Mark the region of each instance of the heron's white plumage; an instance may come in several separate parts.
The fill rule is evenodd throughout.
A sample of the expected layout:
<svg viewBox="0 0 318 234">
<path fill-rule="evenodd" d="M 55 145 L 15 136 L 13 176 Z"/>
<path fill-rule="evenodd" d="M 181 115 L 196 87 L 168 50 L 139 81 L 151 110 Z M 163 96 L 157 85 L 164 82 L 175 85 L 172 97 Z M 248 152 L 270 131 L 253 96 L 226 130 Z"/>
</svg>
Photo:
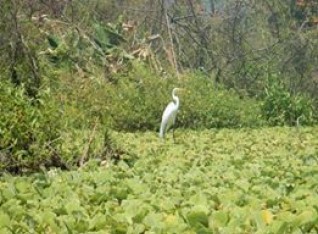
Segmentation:
<svg viewBox="0 0 318 234">
<path fill-rule="evenodd" d="M 159 136 L 162 138 L 164 138 L 165 134 L 171 126 L 173 126 L 175 122 L 179 106 L 179 99 L 176 95 L 176 91 L 180 89 L 178 88 L 174 88 L 172 94 L 172 96 L 174 101 L 170 102 L 165 109 L 162 116 L 162 120 L 161 123 Z"/>
</svg>

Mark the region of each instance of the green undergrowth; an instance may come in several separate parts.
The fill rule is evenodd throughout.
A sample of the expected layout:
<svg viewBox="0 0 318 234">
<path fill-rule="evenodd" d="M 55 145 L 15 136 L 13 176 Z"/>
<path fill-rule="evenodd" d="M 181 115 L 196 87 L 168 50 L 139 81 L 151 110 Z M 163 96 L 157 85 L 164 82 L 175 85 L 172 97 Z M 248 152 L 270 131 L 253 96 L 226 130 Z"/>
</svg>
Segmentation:
<svg viewBox="0 0 318 234">
<path fill-rule="evenodd" d="M 114 143 L 126 151 L 128 161 L 120 161 L 116 164 L 108 162 L 100 165 L 93 160 L 77 171 L 62 172 L 56 169 L 26 177 L 15 177 L 7 175 L 0 178 L 0 233 L 7 233 L 225 233 L 318 233 L 318 175 L 317 166 L 318 142 L 317 127 L 307 128 L 289 128 L 277 127 L 258 129 L 231 129 L 195 131 L 177 130 L 175 144 L 169 133 L 166 142 L 159 139 L 156 132 L 130 133 L 111 132 Z"/>
<path fill-rule="evenodd" d="M 54 166 L 61 166 L 59 159 L 61 144 L 60 132 L 62 124 L 60 117 L 62 112 L 57 109 L 57 105 L 50 96 L 50 90 L 41 90 L 36 98 L 31 98 L 27 97 L 24 87 L 18 88 L 7 82 L 1 80 L 0 83 L 0 174 L 5 170 L 14 173 L 21 173 L 22 171 L 33 170 L 41 165 Z"/>
<path fill-rule="evenodd" d="M 8 82 L 1 82 L 0 87 L 1 91 L 0 126 L 0 169 L 14 173 L 36 172 L 42 167 L 59 166 L 66 169 L 77 167 L 79 162 L 88 160 L 92 158 L 104 158 L 104 152 L 113 150 L 101 148 L 110 142 L 99 142 L 98 138 L 110 129 L 121 132 L 158 131 L 163 111 L 166 106 L 172 99 L 171 94 L 174 87 L 186 88 L 186 92 L 179 95 L 181 104 L 176 126 L 186 129 L 194 129 L 256 127 L 264 125 L 260 110 L 260 102 L 246 97 L 241 99 L 238 94 L 214 84 L 212 80 L 199 73 L 185 74 L 178 79 L 168 75 L 163 77 L 147 68 L 145 64 L 133 64 L 130 73 L 121 73 L 114 77 L 112 82 L 106 81 L 100 71 L 78 77 L 80 74 L 66 68 L 53 70 L 48 65 L 38 97 L 33 100 L 26 95 L 23 87 L 16 87 Z"/>
<path fill-rule="evenodd" d="M 88 79 L 75 79 L 70 75 L 61 76 L 60 86 L 56 90 L 56 96 L 58 100 L 62 99 L 65 119 L 72 127 L 79 128 L 91 120 L 97 117 L 106 125 L 117 131 L 129 132 L 140 131 L 158 130 L 160 125 L 161 117 L 165 107 L 172 99 L 172 91 L 174 87 L 184 88 L 188 91 L 179 94 L 180 102 L 180 109 L 177 120 L 177 126 L 194 129 L 215 128 L 227 127 L 228 128 L 251 127 L 258 127 L 266 124 L 261 115 L 261 102 L 251 98 L 245 97 L 241 97 L 232 90 L 227 90 L 220 85 L 216 85 L 213 80 L 206 77 L 199 73 L 186 74 L 178 78 L 170 76 L 163 77 L 156 73 L 149 70 L 146 65 L 140 64 L 134 64 L 130 72 L 119 74 L 113 78 L 114 82 L 107 82 L 99 77 L 91 77 Z"/>
</svg>

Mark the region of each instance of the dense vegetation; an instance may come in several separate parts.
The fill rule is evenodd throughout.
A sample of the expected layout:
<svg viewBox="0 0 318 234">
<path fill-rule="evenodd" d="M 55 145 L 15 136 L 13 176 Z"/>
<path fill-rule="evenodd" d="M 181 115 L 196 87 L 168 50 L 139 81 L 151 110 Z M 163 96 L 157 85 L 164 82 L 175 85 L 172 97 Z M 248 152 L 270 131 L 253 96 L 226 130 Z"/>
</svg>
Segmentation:
<svg viewBox="0 0 318 234">
<path fill-rule="evenodd" d="M 81 1 L 24 1 L 2 0 L 0 14 L 1 45 L 0 66 L 1 75 L 0 152 L 0 169 L 12 172 L 35 171 L 42 167 L 55 166 L 65 168 L 81 165 L 90 158 L 98 157 L 112 151 L 108 131 L 112 130 L 129 132 L 150 130 L 157 132 L 162 111 L 170 97 L 172 88 L 178 86 L 187 88 L 188 92 L 181 97 L 181 110 L 177 123 L 179 127 L 195 129 L 231 128 L 288 125 L 292 127 L 317 124 L 317 40 L 316 18 L 317 3 L 309 1 L 287 1 L 283 3 L 268 0 L 261 3 L 248 4 L 243 1 L 116 1 L 92 1 L 88 3 Z M 93 150 L 97 134 L 103 134 L 105 148 L 98 152 Z M 81 144 L 72 143 L 79 133 L 84 136 Z"/>
<path fill-rule="evenodd" d="M 318 233 L 317 149 L 318 97 L 318 3 L 309 0 L 263 1 L 211 0 L 136 0 L 106 1 L 0 0 L 0 233 L 278 233 Z M 173 87 L 181 87 L 187 90 L 180 96 L 181 104 L 177 120 L 176 142 L 169 136 L 165 142 L 157 138 L 162 111 L 170 100 Z"/>
<path fill-rule="evenodd" d="M 170 135 L 167 142 L 160 141 L 155 133 L 112 133 L 112 138 L 117 147 L 126 150 L 125 161 L 119 161 L 117 165 L 109 162 L 100 167 L 97 161 L 92 161 L 80 170 L 67 172 L 56 170 L 20 177 L 3 176 L 0 180 L 0 233 L 183 233 L 271 233 L 275 234 L 288 233 L 318 233 L 318 208 L 317 183 L 318 179 L 317 160 L 318 128 L 297 128 L 277 127 L 258 129 L 186 131 L 180 129 L 176 133 L 178 143 L 174 144 Z"/>
</svg>

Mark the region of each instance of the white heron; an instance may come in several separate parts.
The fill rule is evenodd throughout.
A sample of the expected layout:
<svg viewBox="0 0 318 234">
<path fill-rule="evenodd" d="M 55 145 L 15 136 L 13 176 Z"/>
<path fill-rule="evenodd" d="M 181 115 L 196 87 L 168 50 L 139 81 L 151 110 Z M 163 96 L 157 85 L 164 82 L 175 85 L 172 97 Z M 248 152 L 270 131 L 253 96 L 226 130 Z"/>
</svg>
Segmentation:
<svg viewBox="0 0 318 234">
<path fill-rule="evenodd" d="M 159 137 L 162 138 L 166 137 L 165 136 L 165 134 L 175 123 L 176 117 L 179 107 L 179 99 L 177 95 L 176 97 L 176 92 L 184 89 L 178 88 L 174 88 L 172 92 L 172 95 L 173 101 L 168 104 L 163 113 L 162 118 L 160 129 Z M 173 139 L 174 137 L 174 127 L 173 129 Z"/>
</svg>

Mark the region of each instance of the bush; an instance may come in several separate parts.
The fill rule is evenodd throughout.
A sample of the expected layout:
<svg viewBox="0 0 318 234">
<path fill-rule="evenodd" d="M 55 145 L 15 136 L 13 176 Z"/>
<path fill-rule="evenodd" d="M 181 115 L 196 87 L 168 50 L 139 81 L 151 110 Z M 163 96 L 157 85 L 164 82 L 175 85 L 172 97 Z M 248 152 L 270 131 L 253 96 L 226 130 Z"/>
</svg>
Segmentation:
<svg viewBox="0 0 318 234">
<path fill-rule="evenodd" d="M 221 87 L 217 88 L 211 80 L 199 74 L 186 75 L 179 80 L 170 78 L 164 78 L 152 73 L 143 66 L 134 66 L 134 70 L 124 77 L 121 77 L 118 82 L 108 94 L 108 108 L 109 112 L 104 114 L 111 116 L 113 129 L 124 131 L 147 130 L 153 130 L 157 131 L 159 129 L 162 113 L 165 107 L 172 99 L 171 94 L 173 87 L 182 87 L 188 91 L 180 94 L 180 110 L 177 119 L 177 125 L 186 128 L 217 128 L 226 127 L 230 128 L 243 127 L 254 127 L 263 124 L 260 116 L 260 105 L 254 100 L 246 98 L 241 98 L 233 91 L 226 90 Z"/>
<path fill-rule="evenodd" d="M 177 119 L 177 125 L 186 128 L 222 128 L 255 127 L 267 125 L 294 125 L 298 122 L 305 125 L 309 125 L 315 122 L 313 103 L 310 99 L 302 95 L 297 95 L 293 96 L 279 85 L 273 85 L 267 88 L 267 95 L 263 97 L 263 101 L 261 101 L 237 94 L 235 91 L 226 89 L 219 85 L 215 85 L 213 81 L 200 73 L 187 74 L 179 79 L 167 78 L 163 78 L 158 75 L 151 72 L 145 67 L 139 64 L 134 66 L 132 71 L 128 74 L 118 79 L 118 83 L 112 86 L 108 91 L 108 112 L 103 114 L 110 117 L 114 129 L 121 131 L 150 130 L 158 130 L 160 124 L 162 112 L 167 104 L 172 100 L 171 93 L 173 87 L 181 87 L 186 88 L 187 92 L 180 94 L 180 110 Z"/>
<path fill-rule="evenodd" d="M 190 93 L 186 96 L 181 108 L 180 124 L 183 126 L 193 128 L 220 128 L 224 127 L 228 128 L 247 127 L 255 127 L 264 124 L 260 115 L 260 105 L 256 100 L 245 97 L 241 97 L 232 90 L 227 90 L 220 86 L 215 85 L 211 80 L 199 74 L 193 74 L 186 79 L 186 86 Z"/>
<path fill-rule="evenodd" d="M 129 74 L 125 75 L 120 74 L 117 84 L 111 86 L 111 89 L 108 90 L 108 111 L 104 116 L 110 116 L 112 123 L 112 127 L 117 130 L 124 131 L 149 130 L 156 130 L 158 127 L 163 109 L 169 100 L 169 96 L 172 89 L 173 79 L 164 79 L 152 72 L 142 65 L 135 64 L 133 69 Z"/>
<path fill-rule="evenodd" d="M 269 124 L 273 126 L 282 125 L 287 125 L 292 126 L 300 124 L 305 125 L 311 125 L 315 122 L 314 113 L 313 101 L 303 95 L 299 94 L 293 95 L 289 92 L 281 85 L 274 82 L 266 88 L 266 93 L 262 107 L 262 114 Z"/>
<path fill-rule="evenodd" d="M 60 114 L 54 104 L 50 100 L 48 93 L 44 92 L 39 94 L 39 99 L 35 100 L 27 97 L 23 88 L 15 88 L 9 83 L 1 81 L 0 86 L 0 170 L 5 170 L 18 173 L 24 171 L 34 170 L 42 166 L 60 166 L 60 152 L 59 148 L 61 144 L 60 135 Z"/>
</svg>

